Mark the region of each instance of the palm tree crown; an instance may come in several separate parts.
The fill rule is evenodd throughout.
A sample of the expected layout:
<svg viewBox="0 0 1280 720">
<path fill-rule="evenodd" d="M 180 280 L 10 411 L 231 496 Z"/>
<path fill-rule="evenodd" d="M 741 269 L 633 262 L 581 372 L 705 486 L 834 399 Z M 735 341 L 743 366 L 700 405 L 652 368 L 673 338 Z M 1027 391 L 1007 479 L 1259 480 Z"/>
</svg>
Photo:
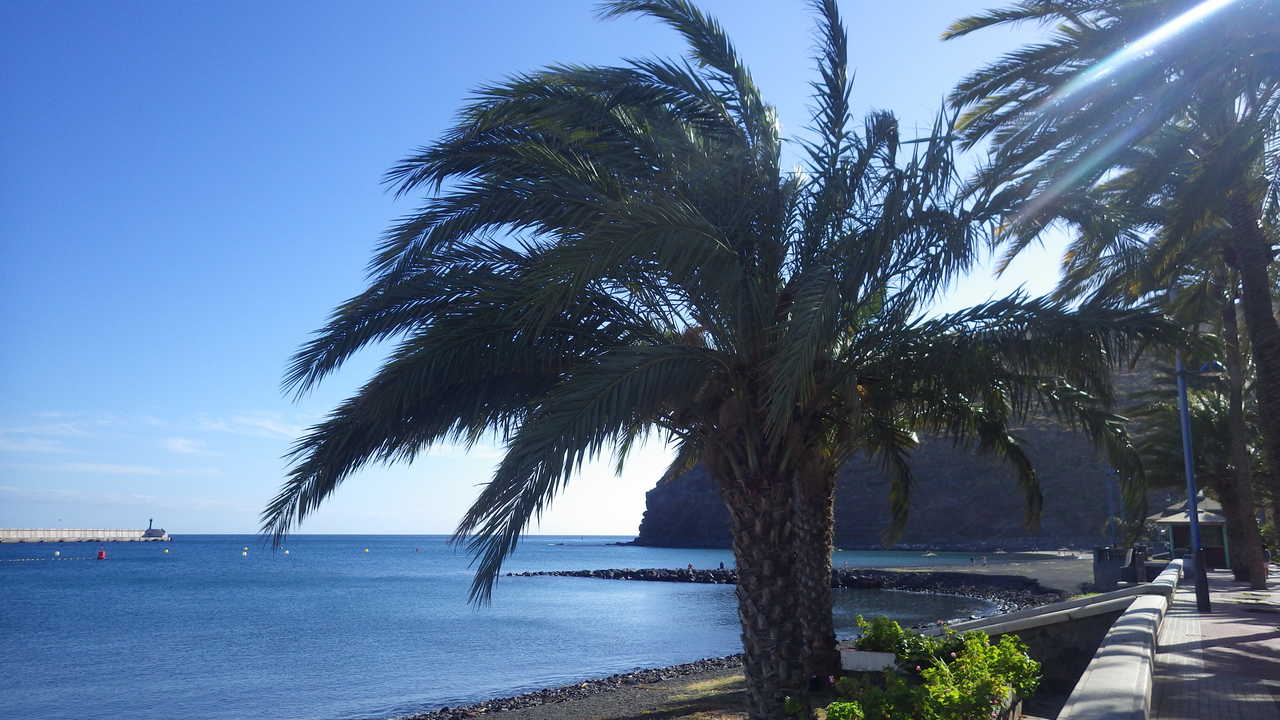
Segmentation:
<svg viewBox="0 0 1280 720">
<path fill-rule="evenodd" d="M 371 341 L 399 340 L 375 376 L 296 443 L 289 479 L 264 513 L 264 529 L 279 538 L 314 510 L 342 481 L 370 461 L 407 461 L 436 441 L 474 441 L 496 432 L 506 443 L 505 456 L 456 531 L 478 558 L 473 598 L 487 601 L 504 558 L 582 463 L 608 450 L 623 458 L 637 440 L 654 431 L 675 445 L 672 473 L 704 461 L 731 511 L 753 717 L 777 717 L 779 691 L 797 687 L 803 633 L 830 636 L 829 508 L 835 468 L 854 451 L 875 452 L 896 473 L 895 516 L 905 518 L 911 478 L 905 462 L 917 430 L 929 430 L 1008 458 L 1019 469 L 1033 515 L 1040 501 L 1033 470 L 1008 426 L 1036 405 L 1061 411 L 1123 455 L 1118 419 L 1105 411 L 1107 368 L 1169 328 L 1152 312 L 1095 308 L 1074 312 L 1052 302 L 1015 296 L 952 314 L 926 318 L 923 311 L 948 282 L 970 266 L 985 207 L 958 199 L 945 116 L 929 138 L 903 142 L 891 114 L 871 114 L 859 132 L 850 121 L 847 44 L 834 1 L 818 2 L 820 45 L 814 128 L 803 171 L 783 172 L 778 122 L 719 25 L 684 0 L 616 0 L 602 5 L 602 15 L 645 14 L 664 20 L 689 41 L 688 61 L 639 60 L 615 67 L 552 66 L 481 90 L 446 136 L 402 161 L 387 177 L 398 193 L 427 191 L 425 205 L 393 226 L 374 256 L 369 289 L 338 307 L 327 326 L 296 355 L 286 385 L 302 393 Z M 795 587 L 825 599 L 825 619 L 795 619 Z"/>
<path fill-rule="evenodd" d="M 1144 0 L 1025 0 L 1012 6 L 957 21 L 946 36 L 954 37 L 1001 24 L 1036 21 L 1056 28 L 1048 41 L 1012 52 L 968 76 L 950 96 L 954 106 L 968 110 L 959 123 L 967 145 L 992 140 L 991 162 L 975 181 L 1003 209 L 1006 261 L 1036 239 L 1051 224 L 1063 219 L 1080 232 L 1065 260 L 1068 274 L 1062 296 L 1090 293 L 1113 301 L 1131 299 L 1188 281 L 1182 274 L 1227 278 L 1214 293 L 1235 297 L 1238 282 L 1240 307 L 1257 378 L 1252 389 L 1257 399 L 1270 488 L 1280 498 L 1280 338 L 1270 272 L 1276 260 L 1273 231 L 1279 188 L 1275 148 L 1280 132 L 1280 6 L 1270 0 L 1148 2 Z M 1232 400 L 1233 412 L 1239 425 L 1240 401 Z"/>
</svg>

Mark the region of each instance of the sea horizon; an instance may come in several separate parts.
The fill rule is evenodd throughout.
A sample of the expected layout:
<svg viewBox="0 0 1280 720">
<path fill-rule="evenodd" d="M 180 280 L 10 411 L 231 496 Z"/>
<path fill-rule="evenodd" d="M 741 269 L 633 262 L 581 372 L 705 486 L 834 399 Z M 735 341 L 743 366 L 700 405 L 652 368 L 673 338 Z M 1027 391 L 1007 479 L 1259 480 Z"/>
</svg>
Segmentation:
<svg viewBox="0 0 1280 720">
<path fill-rule="evenodd" d="M 491 606 L 467 604 L 471 557 L 439 540 L 447 535 L 301 533 L 278 552 L 249 544 L 255 533 L 182 534 L 172 543 L 107 543 L 107 561 L 94 560 L 97 543 L 8 544 L 0 547 L 0 579 L 6 610 L 0 616 L 0 717 L 159 720 L 177 715 L 230 720 L 256 715 L 296 720 L 382 720 L 646 668 L 662 667 L 740 652 L 738 617 L 732 585 L 616 581 L 566 577 L 500 577 Z M 732 552 L 714 549 L 660 548 L 614 544 L 632 535 L 528 535 L 503 572 L 654 567 L 733 567 Z M 887 614 L 908 624 L 986 612 L 991 603 L 966 598 L 862 590 L 838 592 L 835 611 L 838 628 L 848 634 L 856 614 Z M 837 557 L 879 567 L 927 562 L 919 551 L 838 552 Z M 962 553 L 927 557 L 928 564 L 966 563 Z M 74 658 L 75 677 L 66 677 L 67 658 Z"/>
</svg>

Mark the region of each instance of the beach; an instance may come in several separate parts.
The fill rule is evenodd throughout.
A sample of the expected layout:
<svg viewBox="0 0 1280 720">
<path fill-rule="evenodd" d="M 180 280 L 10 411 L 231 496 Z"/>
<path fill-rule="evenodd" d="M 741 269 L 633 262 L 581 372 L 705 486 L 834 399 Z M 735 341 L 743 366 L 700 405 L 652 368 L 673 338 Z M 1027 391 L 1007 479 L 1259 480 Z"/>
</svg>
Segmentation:
<svg viewBox="0 0 1280 720">
<path fill-rule="evenodd" d="M 411 720 L 463 720 L 482 716 L 502 720 L 628 720 L 632 718 L 695 718 L 699 720 L 726 720 L 745 717 L 742 673 L 739 656 L 735 655 L 673 666 L 621 674 L 512 697 L 499 698 L 414 716 Z M 957 570 L 955 564 L 918 566 L 881 571 L 850 568 L 834 570 L 838 582 L 877 582 L 881 587 L 892 586 L 909 602 L 908 594 L 955 594 L 988 601 L 1002 613 L 1056 601 L 1076 591 L 1091 577 L 1092 565 L 1084 554 L 1017 553 L 989 556 L 984 566 L 979 555 L 975 566 Z M 588 577 L 609 582 L 651 582 L 724 583 L 732 581 L 732 571 L 661 569 L 626 570 L 610 569 L 591 571 L 558 571 L 528 572 L 525 576 Z"/>
</svg>

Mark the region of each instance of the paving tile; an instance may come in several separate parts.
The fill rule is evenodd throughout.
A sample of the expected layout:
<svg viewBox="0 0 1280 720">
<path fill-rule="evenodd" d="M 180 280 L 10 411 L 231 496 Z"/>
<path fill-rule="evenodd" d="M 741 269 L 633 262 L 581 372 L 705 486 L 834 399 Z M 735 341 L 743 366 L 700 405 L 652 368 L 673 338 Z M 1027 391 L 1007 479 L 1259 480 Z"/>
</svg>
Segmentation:
<svg viewBox="0 0 1280 720">
<path fill-rule="evenodd" d="M 1212 610 L 1204 616 L 1197 611 L 1193 584 L 1188 577 L 1176 592 L 1160 631 L 1155 667 L 1151 718 L 1160 720 L 1280 720 L 1280 616 L 1270 610 L 1280 607 L 1280 566 L 1274 566 L 1268 591 L 1256 591 L 1234 581 L 1228 571 L 1216 571 L 1209 574 Z"/>
</svg>

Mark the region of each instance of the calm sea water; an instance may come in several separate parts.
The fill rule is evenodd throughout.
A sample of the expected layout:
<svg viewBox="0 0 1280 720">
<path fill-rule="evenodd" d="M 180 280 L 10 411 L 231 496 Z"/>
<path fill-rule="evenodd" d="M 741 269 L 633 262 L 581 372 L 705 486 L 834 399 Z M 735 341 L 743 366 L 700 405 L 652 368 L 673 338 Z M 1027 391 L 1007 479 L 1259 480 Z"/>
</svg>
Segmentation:
<svg viewBox="0 0 1280 720">
<path fill-rule="evenodd" d="M 296 536 L 288 544 L 289 555 L 269 552 L 253 535 L 176 536 L 175 542 L 107 544 L 108 560 L 95 561 L 95 544 L 0 544 L 0 717 L 30 720 L 186 720 L 255 718 L 325 720 L 389 718 L 646 667 L 668 665 L 741 651 L 732 586 L 541 577 L 500 579 L 492 606 L 477 609 L 467 605 L 468 556 L 454 552 L 441 536 Z M 644 548 L 609 544 L 625 538 L 528 537 L 506 568 L 511 571 L 732 565 L 729 551 Z M 856 614 L 886 614 L 909 623 L 987 611 L 986 603 L 960 598 L 849 590 L 837 593 L 837 622 L 847 630 Z M 834 563 L 865 567 L 968 562 L 968 556 L 889 552 L 837 552 Z"/>
</svg>

